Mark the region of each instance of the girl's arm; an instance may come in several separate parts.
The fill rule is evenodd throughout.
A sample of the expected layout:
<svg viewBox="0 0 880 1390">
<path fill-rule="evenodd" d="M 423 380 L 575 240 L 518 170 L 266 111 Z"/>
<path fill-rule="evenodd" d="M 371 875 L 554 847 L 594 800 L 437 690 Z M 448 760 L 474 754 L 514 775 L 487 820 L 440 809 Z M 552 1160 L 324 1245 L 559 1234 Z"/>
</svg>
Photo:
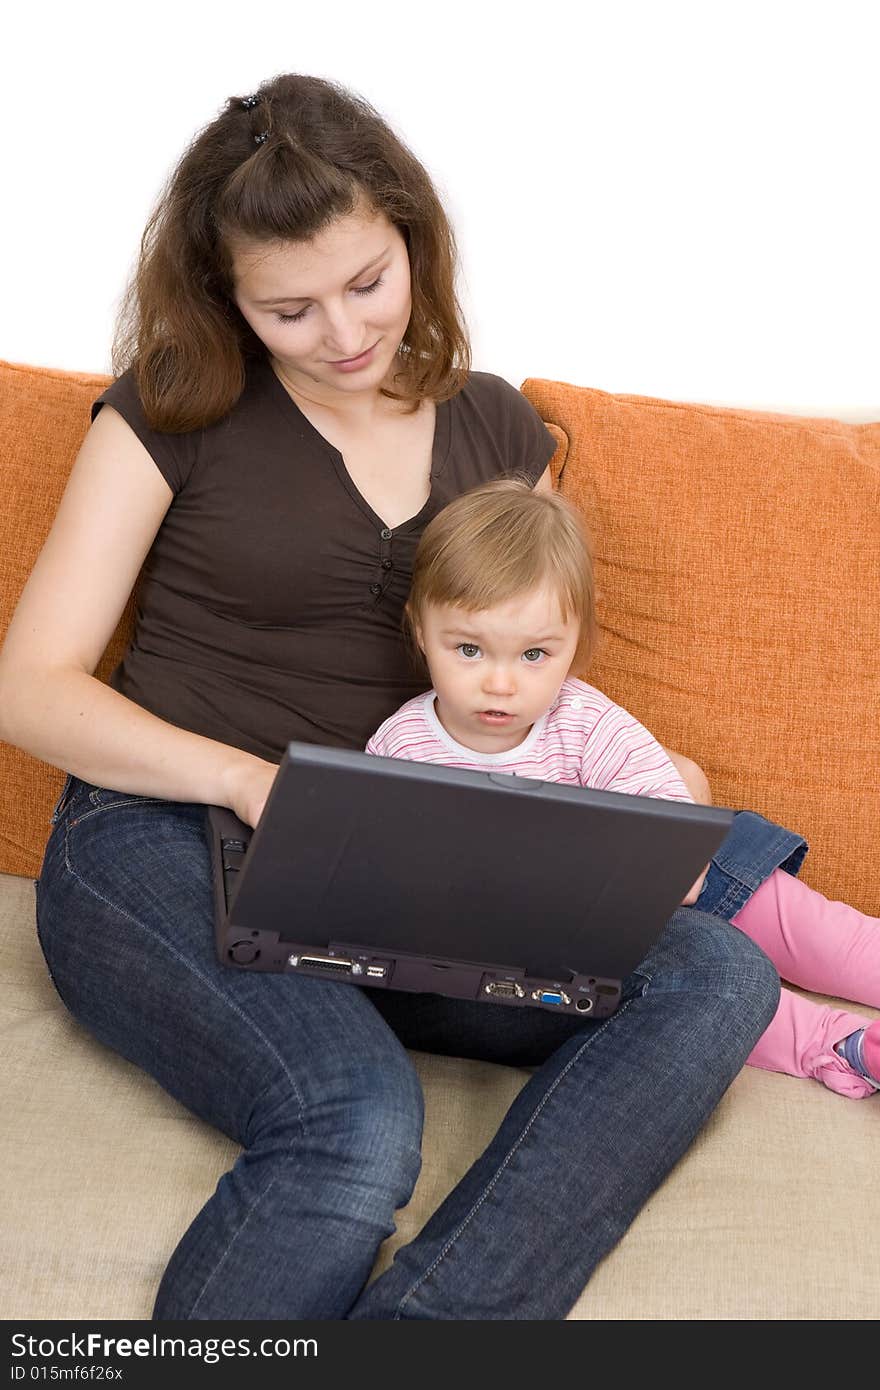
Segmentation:
<svg viewBox="0 0 880 1390">
<path fill-rule="evenodd" d="M 97 679 L 93 673 L 119 621 L 144 560 L 172 500 L 172 492 L 141 442 L 115 409 L 105 405 L 93 423 L 77 457 L 54 522 L 18 604 L 0 654 L 0 737 L 41 759 L 97 785 L 170 799 L 227 805 L 252 825 L 278 769 L 255 756 L 178 728 L 154 716 Z"/>
<path fill-rule="evenodd" d="M 711 789 L 706 776 L 701 767 L 690 759 L 676 752 L 663 748 L 666 755 L 675 766 L 695 801 L 702 804 L 712 805 Z M 693 905 L 699 896 L 709 867 L 708 863 L 682 902 L 682 905 Z"/>
<path fill-rule="evenodd" d="M 681 754 L 664 747 L 663 751 L 676 768 L 695 802 L 708 805 L 712 805 L 712 798 L 711 789 L 707 778 L 701 767 L 692 760 Z"/>
</svg>

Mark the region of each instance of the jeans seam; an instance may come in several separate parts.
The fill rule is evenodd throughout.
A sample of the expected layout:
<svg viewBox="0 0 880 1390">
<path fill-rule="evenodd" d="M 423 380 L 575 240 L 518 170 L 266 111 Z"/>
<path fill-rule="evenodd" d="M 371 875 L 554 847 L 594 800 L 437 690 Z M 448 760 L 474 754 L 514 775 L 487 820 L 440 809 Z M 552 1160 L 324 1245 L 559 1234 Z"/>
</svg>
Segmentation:
<svg viewBox="0 0 880 1390">
<path fill-rule="evenodd" d="M 431 1276 L 469 1224 L 494 1188 L 517 1151 L 522 1145 L 538 1117 L 568 1072 L 585 1052 L 608 1027 L 612 1020 L 620 1017 L 633 1001 L 627 1000 L 625 1004 L 586 1037 L 582 1045 L 544 1093 L 520 1134 L 474 1204 L 431 1264 L 401 1297 L 393 1320 L 400 1320 L 401 1312 L 405 1305 Z"/>
<path fill-rule="evenodd" d="M 92 803 L 92 809 L 87 811 L 70 821 L 71 826 L 81 824 L 99 814 L 135 805 L 157 804 L 163 800 L 162 798 L 137 797 L 127 800 L 104 804 L 98 804 Z"/>
<path fill-rule="evenodd" d="M 252 1216 L 276 1183 L 274 1176 L 264 1189 L 249 1207 L 244 1218 L 238 1225 L 223 1252 L 206 1278 L 204 1283 L 190 1309 L 190 1316 L 195 1314 L 207 1290 L 225 1263 L 235 1243 L 245 1228 Z"/>
<path fill-rule="evenodd" d="M 294 1077 L 281 1056 L 255 1022 L 240 1007 L 217 989 L 211 980 L 192 964 L 164 938 L 145 923 L 105 897 L 89 884 L 72 866 L 69 855 L 69 825 L 65 833 L 64 859 L 66 869 L 90 895 L 137 926 L 172 955 L 203 984 L 228 1008 L 238 1015 L 255 1034 L 280 1066 L 291 1087 L 299 1105 L 299 1118 L 304 1137 L 307 1131 L 304 1118 L 305 1104 Z"/>
<path fill-rule="evenodd" d="M 725 893 L 720 902 L 713 909 L 713 914 L 727 920 L 736 915 L 745 905 L 757 890 L 741 880 L 736 880 L 739 891 L 732 887 Z"/>
</svg>

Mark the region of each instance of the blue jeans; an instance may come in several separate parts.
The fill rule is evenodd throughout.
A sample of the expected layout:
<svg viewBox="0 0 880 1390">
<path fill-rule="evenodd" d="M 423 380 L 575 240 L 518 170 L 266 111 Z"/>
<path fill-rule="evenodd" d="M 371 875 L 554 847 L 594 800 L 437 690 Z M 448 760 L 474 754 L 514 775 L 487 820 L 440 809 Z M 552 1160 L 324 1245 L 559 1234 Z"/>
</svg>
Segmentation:
<svg viewBox="0 0 880 1390">
<path fill-rule="evenodd" d="M 695 906 L 700 910 L 729 920 L 736 915 L 756 890 L 775 869 L 780 868 L 796 877 L 808 851 L 808 845 L 803 837 L 771 822 L 751 811 L 738 811 L 735 816 L 732 828 L 713 858 Z"/>
<path fill-rule="evenodd" d="M 58 805 L 37 889 L 38 931 L 54 983 L 69 1012 L 95 1037 L 154 1076 L 169 1093 L 244 1149 L 174 1250 L 157 1294 L 155 1319 L 561 1319 L 571 1309 L 595 1268 L 692 1141 L 775 1013 L 779 979 L 766 957 L 729 923 L 691 908 L 677 911 L 648 957 L 626 982 L 623 1001 L 611 1019 L 596 1022 L 423 995 L 365 990 L 335 981 L 233 970 L 215 960 L 211 880 L 203 807 L 102 790 L 71 777 Z M 392 1266 L 365 1289 L 380 1244 L 394 1229 L 394 1212 L 408 1202 L 419 1172 L 423 1098 L 407 1047 L 534 1068 L 491 1143 Z"/>
</svg>

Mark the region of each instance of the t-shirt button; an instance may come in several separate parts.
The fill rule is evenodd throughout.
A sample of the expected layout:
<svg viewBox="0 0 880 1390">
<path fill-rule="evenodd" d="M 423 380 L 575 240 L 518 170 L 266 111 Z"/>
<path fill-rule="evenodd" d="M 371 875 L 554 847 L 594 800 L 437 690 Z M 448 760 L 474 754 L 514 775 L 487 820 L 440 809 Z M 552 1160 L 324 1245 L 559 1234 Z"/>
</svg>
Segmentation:
<svg viewBox="0 0 880 1390">
<path fill-rule="evenodd" d="M 580 710 L 583 708 L 584 702 L 581 697 L 574 697 L 570 702 L 570 707 L 575 710 Z"/>
<path fill-rule="evenodd" d="M 381 563 L 382 563 L 382 568 L 387 570 L 392 568 L 392 560 L 389 558 L 384 558 Z"/>
<path fill-rule="evenodd" d="M 381 584 L 375 583 L 370 586 L 370 591 L 374 596 L 378 596 L 381 592 Z"/>
<path fill-rule="evenodd" d="M 392 530 L 386 527 L 380 531 L 380 535 L 383 540 L 390 540 L 393 534 Z"/>
</svg>

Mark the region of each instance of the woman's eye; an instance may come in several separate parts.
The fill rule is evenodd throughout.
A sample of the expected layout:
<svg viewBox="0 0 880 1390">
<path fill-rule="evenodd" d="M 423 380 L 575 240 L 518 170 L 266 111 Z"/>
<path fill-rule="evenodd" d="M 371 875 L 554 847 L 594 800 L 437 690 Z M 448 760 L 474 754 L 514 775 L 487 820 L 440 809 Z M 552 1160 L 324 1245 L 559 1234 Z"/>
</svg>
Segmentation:
<svg viewBox="0 0 880 1390">
<path fill-rule="evenodd" d="M 478 655 L 480 650 L 477 645 L 469 643 L 461 643 L 457 649 L 461 655 L 467 659 L 472 659 Z"/>
<path fill-rule="evenodd" d="M 285 314 L 280 312 L 276 312 L 276 320 L 287 325 L 293 323 L 303 320 L 310 306 L 306 306 L 304 309 L 294 314 Z M 381 274 L 376 280 L 369 285 L 362 287 L 356 287 L 353 292 L 359 295 L 368 295 L 376 291 L 383 283 L 383 277 Z"/>
<path fill-rule="evenodd" d="M 383 277 L 381 274 L 377 279 L 368 286 L 356 288 L 354 292 L 360 295 L 365 295 L 370 294 L 377 290 L 383 283 Z"/>
<path fill-rule="evenodd" d="M 546 654 L 543 649 L 538 648 L 526 649 L 522 657 L 529 663 L 535 664 L 540 661 L 542 657 Z"/>
</svg>

